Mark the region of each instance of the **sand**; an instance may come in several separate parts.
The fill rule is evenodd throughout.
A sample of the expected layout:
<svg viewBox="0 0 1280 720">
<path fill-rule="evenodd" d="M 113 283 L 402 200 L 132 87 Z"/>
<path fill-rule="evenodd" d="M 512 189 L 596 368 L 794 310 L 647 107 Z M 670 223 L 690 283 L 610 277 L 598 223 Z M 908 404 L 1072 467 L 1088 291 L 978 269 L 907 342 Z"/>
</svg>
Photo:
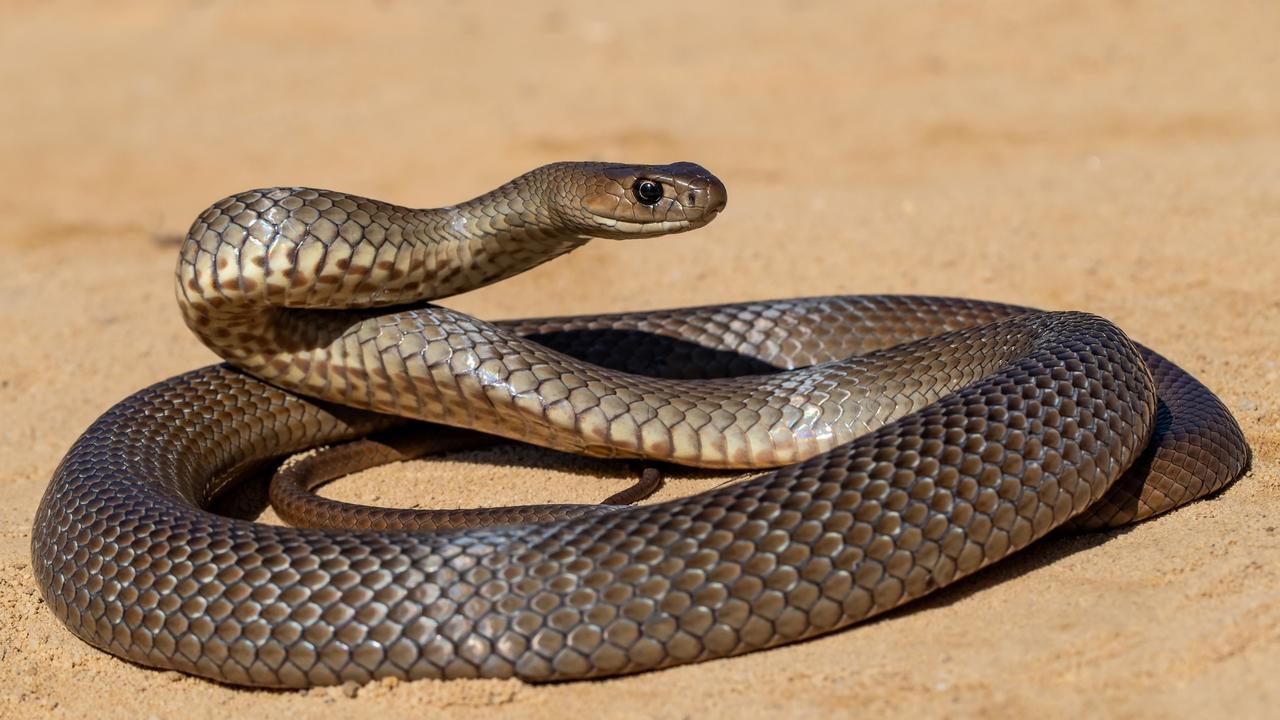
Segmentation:
<svg viewBox="0 0 1280 720">
<path fill-rule="evenodd" d="M 745 13 L 730 3 L 331 3 L 6 3 L 0 16 L 0 539 L 0 716 L 9 717 L 739 717 L 821 716 L 1260 717 L 1280 702 L 1280 312 L 1280 3 L 1121 2 L 771 3 Z M 82 644 L 42 605 L 30 574 L 29 531 L 36 504 L 62 453 L 99 413 L 142 386 L 215 360 L 184 328 L 172 300 L 173 238 L 212 200 L 249 187 L 305 183 L 424 207 L 466 199 L 544 161 L 590 158 L 702 162 L 730 186 L 729 209 L 698 233 L 635 243 L 599 242 L 517 279 L 452 300 L 452 306 L 487 318 L 620 310 L 811 294 L 899 292 L 959 295 L 1099 313 L 1196 373 L 1235 411 L 1255 451 L 1254 471 L 1219 496 L 1124 531 L 1045 542 L 899 613 L 813 641 L 723 661 L 620 679 L 539 687 L 508 681 L 383 683 L 346 693 L 250 691 L 130 665 Z M 508 501 L 595 501 L 623 485 L 618 469 L 541 450 L 513 446 L 381 469 L 339 482 L 332 496 L 399 505 L 476 505 L 478 494 Z M 721 480 L 676 476 L 665 496 L 695 492 Z"/>
</svg>

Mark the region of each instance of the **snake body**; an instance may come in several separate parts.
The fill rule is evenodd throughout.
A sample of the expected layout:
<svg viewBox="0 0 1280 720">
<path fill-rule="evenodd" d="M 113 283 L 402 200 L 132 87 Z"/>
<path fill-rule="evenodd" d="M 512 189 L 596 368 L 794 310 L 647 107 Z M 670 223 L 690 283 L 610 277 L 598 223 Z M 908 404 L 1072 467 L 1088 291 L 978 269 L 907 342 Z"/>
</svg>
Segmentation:
<svg viewBox="0 0 1280 720">
<path fill-rule="evenodd" d="M 726 204 L 724 186 L 701 167 L 562 163 L 538 169 L 468 203 L 424 212 L 326 191 L 280 188 L 244 193 L 216 203 L 196 220 L 182 248 L 177 273 L 179 303 L 190 327 L 231 363 L 188 372 L 139 392 L 110 409 L 81 436 L 56 470 L 36 515 L 32 539 L 33 569 L 46 604 L 86 642 L 132 661 L 238 684 L 292 687 L 383 678 L 519 677 L 536 681 L 608 676 L 739 654 L 833 631 L 945 586 L 1062 527 L 1095 528 L 1133 522 L 1217 490 L 1246 471 L 1250 452 L 1234 419 L 1206 387 L 1102 318 L 957 299 L 891 296 L 805 298 L 653 312 L 488 323 L 439 307 L 406 305 L 496 281 L 599 237 L 626 238 L 692 229 L 711 220 Z M 275 527 L 216 515 L 206 509 L 248 466 L 401 425 L 402 415 L 598 456 L 650 458 L 711 467 L 775 467 L 758 477 L 679 500 L 524 523 L 428 533 Z"/>
</svg>

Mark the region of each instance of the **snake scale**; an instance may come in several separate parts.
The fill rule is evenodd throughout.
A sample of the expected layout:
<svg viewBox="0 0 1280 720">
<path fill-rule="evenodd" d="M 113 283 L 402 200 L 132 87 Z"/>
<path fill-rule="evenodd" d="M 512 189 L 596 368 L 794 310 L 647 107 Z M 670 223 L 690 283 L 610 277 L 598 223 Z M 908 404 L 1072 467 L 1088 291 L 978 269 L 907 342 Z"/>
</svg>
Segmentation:
<svg viewBox="0 0 1280 720">
<path fill-rule="evenodd" d="M 622 239 L 690 230 L 711 221 L 727 203 L 722 182 L 696 164 L 642 166 L 560 162 L 536 169 L 471 202 L 430 210 L 412 210 L 335 192 L 278 187 L 230 196 L 200 214 L 180 250 L 176 291 L 187 324 L 230 364 L 194 370 L 144 389 L 111 408 L 80 437 L 57 468 L 36 515 L 32 536 L 33 571 L 46 604 L 78 637 L 124 659 L 235 684 L 292 687 L 384 678 L 516 677 L 544 681 L 617 675 L 746 653 L 840 629 L 950 584 L 1060 528 L 1100 529 L 1139 520 L 1220 489 L 1248 469 L 1249 449 L 1233 417 L 1206 387 L 1102 318 L 967 300 L 900 296 L 818 297 L 662 311 L 489 323 L 425 302 L 502 279 L 600 237 Z M 456 530 L 405 532 L 278 527 L 214 514 L 207 509 L 252 466 L 402 425 L 404 417 L 461 427 L 570 452 L 721 468 L 774 468 L 752 478 L 679 500 Z"/>
</svg>

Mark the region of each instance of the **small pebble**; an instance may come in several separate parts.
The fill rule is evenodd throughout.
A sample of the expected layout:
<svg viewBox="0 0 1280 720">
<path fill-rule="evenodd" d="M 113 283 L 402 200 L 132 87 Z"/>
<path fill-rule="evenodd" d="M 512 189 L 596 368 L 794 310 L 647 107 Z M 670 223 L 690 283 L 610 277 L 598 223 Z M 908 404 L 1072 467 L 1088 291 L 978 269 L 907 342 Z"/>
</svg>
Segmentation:
<svg viewBox="0 0 1280 720">
<path fill-rule="evenodd" d="M 360 689 L 360 685 L 354 681 L 349 680 L 343 683 L 341 690 L 344 696 L 348 698 L 356 698 Z"/>
</svg>

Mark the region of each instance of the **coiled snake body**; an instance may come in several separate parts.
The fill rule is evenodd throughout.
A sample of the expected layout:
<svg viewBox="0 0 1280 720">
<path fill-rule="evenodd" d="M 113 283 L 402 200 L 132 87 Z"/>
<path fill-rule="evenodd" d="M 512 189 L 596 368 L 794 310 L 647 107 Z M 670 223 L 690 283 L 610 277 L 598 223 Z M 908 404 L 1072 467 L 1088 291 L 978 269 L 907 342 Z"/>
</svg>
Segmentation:
<svg viewBox="0 0 1280 720">
<path fill-rule="evenodd" d="M 732 655 L 829 632 L 916 598 L 1012 553 L 1059 527 L 1094 528 L 1135 521 L 1217 490 L 1246 470 L 1250 451 L 1230 414 L 1205 387 L 1101 318 L 962 300 L 899 296 L 811 298 L 643 313 L 487 323 L 433 305 L 406 310 L 408 304 L 496 281 L 599 237 L 623 238 L 686 230 L 709 222 L 726 204 L 721 182 L 696 165 L 645 166 L 565 163 L 540 168 L 466 204 L 422 212 L 320 190 L 270 189 L 228 197 L 199 216 L 182 248 L 176 280 L 187 324 L 231 363 L 182 374 L 126 398 L 89 427 L 56 470 L 36 516 L 32 542 L 34 572 L 45 601 L 70 629 L 91 644 L 129 660 L 239 684 L 295 687 L 385 677 L 510 677 L 545 680 L 607 676 Z M 657 459 L 710 467 L 776 467 L 755 478 L 683 499 L 529 523 L 430 533 L 281 528 L 215 515 L 206 508 L 246 467 L 308 448 L 345 441 L 402 423 L 391 414 L 458 426 L 584 454 Z"/>
</svg>

